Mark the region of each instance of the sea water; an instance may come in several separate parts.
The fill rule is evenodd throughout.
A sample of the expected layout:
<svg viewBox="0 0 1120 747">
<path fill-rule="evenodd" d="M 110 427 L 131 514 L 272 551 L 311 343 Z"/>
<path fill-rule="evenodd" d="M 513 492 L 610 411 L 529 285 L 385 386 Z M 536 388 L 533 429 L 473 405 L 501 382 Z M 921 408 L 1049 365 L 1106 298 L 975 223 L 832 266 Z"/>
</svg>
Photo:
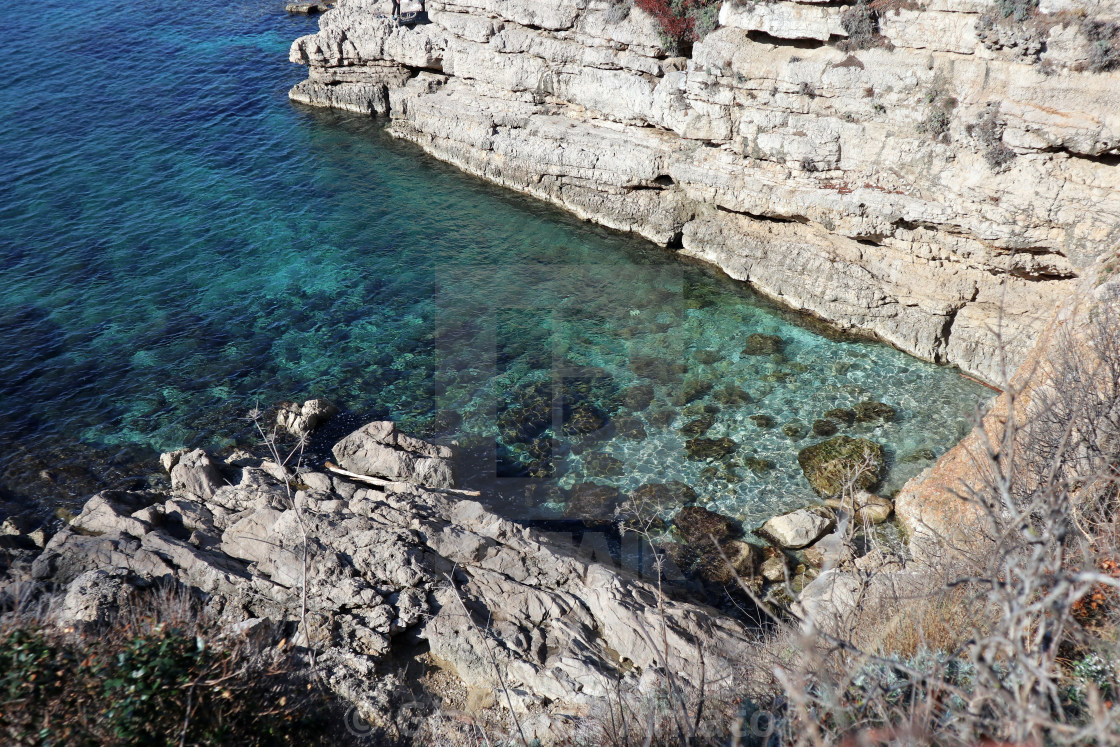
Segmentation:
<svg viewBox="0 0 1120 747">
<path fill-rule="evenodd" d="M 459 445 L 471 458 L 465 476 L 521 495 L 521 510 L 562 516 L 566 489 L 591 481 L 628 492 L 644 484 L 681 480 L 712 508 L 751 521 L 816 500 L 797 462 L 798 451 L 822 439 L 809 429 L 827 411 L 873 400 L 895 407 L 895 418 L 843 425 L 839 432 L 883 443 L 890 468 L 879 491 L 889 495 L 965 434 L 989 392 L 950 369 L 922 362 L 879 343 L 839 338 L 761 300 L 742 284 L 636 237 L 609 231 L 465 175 L 386 135 L 384 121 L 303 108 L 289 103 L 285 92 L 306 73 L 286 60 L 290 40 L 315 30 L 317 20 L 285 15 L 280 0 L 107 4 L 90 0 L 46 0 L 4 10 L 8 69 L 0 86 L 0 278 L 0 457 L 4 510 L 82 498 L 87 481 L 67 477 L 102 461 L 125 477 L 163 450 L 191 446 L 225 449 L 246 438 L 245 412 L 286 400 L 326 397 L 344 409 L 343 424 L 392 417 L 405 431 Z M 705 458 L 687 448 L 691 438 L 732 439 L 731 452 Z M 777 336 L 772 353 L 746 354 L 751 334 Z"/>
</svg>

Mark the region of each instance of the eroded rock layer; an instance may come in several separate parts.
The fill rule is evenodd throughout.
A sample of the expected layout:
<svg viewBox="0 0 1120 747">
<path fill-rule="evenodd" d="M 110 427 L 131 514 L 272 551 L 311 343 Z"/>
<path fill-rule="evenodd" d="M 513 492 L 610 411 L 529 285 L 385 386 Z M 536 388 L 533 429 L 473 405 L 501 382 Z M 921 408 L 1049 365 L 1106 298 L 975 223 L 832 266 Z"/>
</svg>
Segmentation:
<svg viewBox="0 0 1120 747">
<path fill-rule="evenodd" d="M 830 3 L 724 3 L 718 27 L 694 47 L 691 59 L 671 56 L 650 16 L 605 0 L 431 0 L 426 23 L 403 27 L 388 17 L 389 2 L 342 0 L 321 19 L 321 31 L 293 42 L 291 61 L 310 66 L 309 77 L 290 92 L 295 101 L 391 117 L 391 132 L 472 173 L 549 201 L 606 226 L 635 232 L 708 261 L 794 308 L 817 314 L 845 328 L 864 329 L 919 357 L 953 363 L 992 382 L 1004 378 L 995 342 L 1002 337 L 1013 369 L 1083 267 L 1119 237 L 1120 76 L 1101 55 L 1109 8 L 1071 0 L 1019 23 L 986 0 L 936 0 L 880 13 L 870 38 L 848 39 L 847 8 Z"/>
</svg>

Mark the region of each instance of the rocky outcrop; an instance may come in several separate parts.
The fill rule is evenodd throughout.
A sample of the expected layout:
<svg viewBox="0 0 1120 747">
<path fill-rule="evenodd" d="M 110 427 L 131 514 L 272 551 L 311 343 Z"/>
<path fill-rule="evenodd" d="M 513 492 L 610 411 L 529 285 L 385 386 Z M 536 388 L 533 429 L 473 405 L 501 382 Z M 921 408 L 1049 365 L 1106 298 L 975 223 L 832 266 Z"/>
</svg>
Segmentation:
<svg viewBox="0 0 1120 747">
<path fill-rule="evenodd" d="M 996 502 L 1003 489 L 1029 496 L 1043 485 L 1052 485 L 1075 501 L 1097 501 L 1092 487 L 1116 462 L 1117 426 L 1120 415 L 1120 249 L 1086 272 L 1077 292 L 1066 300 L 1028 357 L 983 417 L 981 424 L 932 466 L 907 483 L 894 502 L 897 516 L 908 533 L 911 552 L 920 561 L 934 563 L 943 557 L 973 552 L 977 543 L 987 547 L 998 534 L 980 500 Z M 992 455 L 1002 455 L 997 477 Z"/>
<path fill-rule="evenodd" d="M 580 556 L 461 497 L 462 491 L 429 487 L 446 450 L 404 435 L 387 423 L 371 423 L 335 446 L 337 458 L 380 475 L 390 461 L 397 481 L 375 480 L 380 486 L 316 471 L 291 472 L 272 462 L 238 458 L 240 466 L 197 454 L 182 456 L 175 465 L 177 487 L 169 493 L 106 492 L 93 497 L 72 524 L 58 532 L 31 565 L 30 576 L 61 591 L 60 613 L 66 623 L 108 622 L 138 589 L 172 583 L 188 588 L 234 628 L 270 621 L 301 644 L 314 647 L 327 682 L 375 723 L 386 703 L 380 691 L 392 652 L 427 644 L 430 663 L 443 668 L 469 689 L 499 694 L 498 704 L 506 708 L 505 686 L 514 710 L 532 714 L 546 737 L 551 713 L 571 719 L 606 698 L 645 696 L 666 672 L 698 687 L 734 687 L 748 639 L 741 626 L 711 609 L 661 598 L 656 582 Z"/>
<path fill-rule="evenodd" d="M 1020 361 L 1080 272 L 1100 250 L 1120 238 L 1120 114 L 1113 105 L 1120 92 L 1120 75 L 1098 59 L 1089 24 L 1108 9 L 1074 0 L 1015 27 L 987 0 L 944 2 L 880 13 L 873 37 L 848 39 L 843 6 L 798 2 L 724 3 L 718 28 L 693 47 L 691 60 L 669 55 L 653 20 L 636 7 L 621 20 L 607 0 L 506 1 L 434 0 L 427 4 L 431 23 L 404 28 L 387 17 L 388 1 L 342 0 L 321 19 L 321 30 L 292 44 L 291 60 L 309 66 L 309 78 L 291 91 L 294 101 L 390 116 L 389 131 L 474 174 L 565 207 L 584 218 L 644 236 L 715 264 L 774 298 L 845 327 L 867 331 L 923 358 L 954 363 L 991 382 L 1000 379 L 999 339 L 1013 366 Z"/>
</svg>

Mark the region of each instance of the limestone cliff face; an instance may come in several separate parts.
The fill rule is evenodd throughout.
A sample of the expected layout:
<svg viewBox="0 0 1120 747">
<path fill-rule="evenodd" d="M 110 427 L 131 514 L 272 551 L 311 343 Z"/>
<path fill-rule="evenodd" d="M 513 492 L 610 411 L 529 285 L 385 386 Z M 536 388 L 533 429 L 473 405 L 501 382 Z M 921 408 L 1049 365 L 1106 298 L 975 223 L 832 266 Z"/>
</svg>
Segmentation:
<svg viewBox="0 0 1120 747">
<path fill-rule="evenodd" d="M 390 117 L 390 130 L 439 158 L 500 184 L 554 202 L 592 221 L 639 234 L 711 262 L 770 296 L 845 327 L 866 330 L 922 358 L 953 363 L 992 382 L 1003 380 L 995 342 L 1000 331 L 1013 364 L 1022 359 L 1083 268 L 1120 240 L 1120 79 L 1107 57 L 1120 35 L 1109 23 L 1118 7 L 1094 0 L 1043 0 L 1040 13 L 1020 22 L 1002 16 L 994 0 L 918 0 L 881 13 L 871 38 L 846 39 L 845 7 L 819 2 L 727 2 L 721 9 L 719 26 L 693 48 L 691 59 L 670 56 L 653 20 L 635 7 L 621 19 L 617 0 L 430 0 L 429 23 L 407 28 L 388 18 L 389 2 L 342 0 L 321 19 L 321 32 L 294 41 L 290 59 L 310 67 L 310 77 L 290 92 L 295 101 Z"/>
</svg>

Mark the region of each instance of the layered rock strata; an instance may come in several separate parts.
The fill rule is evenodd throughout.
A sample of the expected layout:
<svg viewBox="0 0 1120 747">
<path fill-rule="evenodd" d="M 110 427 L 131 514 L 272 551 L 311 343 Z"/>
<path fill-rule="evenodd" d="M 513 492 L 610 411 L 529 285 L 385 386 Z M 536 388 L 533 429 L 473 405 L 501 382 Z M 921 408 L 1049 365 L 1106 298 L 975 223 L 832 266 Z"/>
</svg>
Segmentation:
<svg viewBox="0 0 1120 747">
<path fill-rule="evenodd" d="M 993 383 L 1023 358 L 1054 309 L 1095 255 L 1120 239 L 1120 110 L 1120 75 L 1102 62 L 1098 26 L 1113 10 L 1072 0 L 1016 25 L 987 0 L 937 0 L 879 14 L 871 38 L 849 39 L 844 7 L 829 3 L 724 3 L 718 28 L 694 46 L 691 59 L 672 56 L 649 15 L 605 0 L 434 0 L 427 4 L 430 23 L 404 28 L 388 17 L 389 2 L 342 0 L 321 19 L 320 32 L 293 42 L 291 60 L 309 66 L 309 78 L 290 91 L 293 101 L 390 117 L 390 132 L 473 174 L 552 202 L 606 226 L 631 231 L 713 263 L 782 302 L 851 329 L 865 330 L 925 359 L 953 363 Z"/>
</svg>

